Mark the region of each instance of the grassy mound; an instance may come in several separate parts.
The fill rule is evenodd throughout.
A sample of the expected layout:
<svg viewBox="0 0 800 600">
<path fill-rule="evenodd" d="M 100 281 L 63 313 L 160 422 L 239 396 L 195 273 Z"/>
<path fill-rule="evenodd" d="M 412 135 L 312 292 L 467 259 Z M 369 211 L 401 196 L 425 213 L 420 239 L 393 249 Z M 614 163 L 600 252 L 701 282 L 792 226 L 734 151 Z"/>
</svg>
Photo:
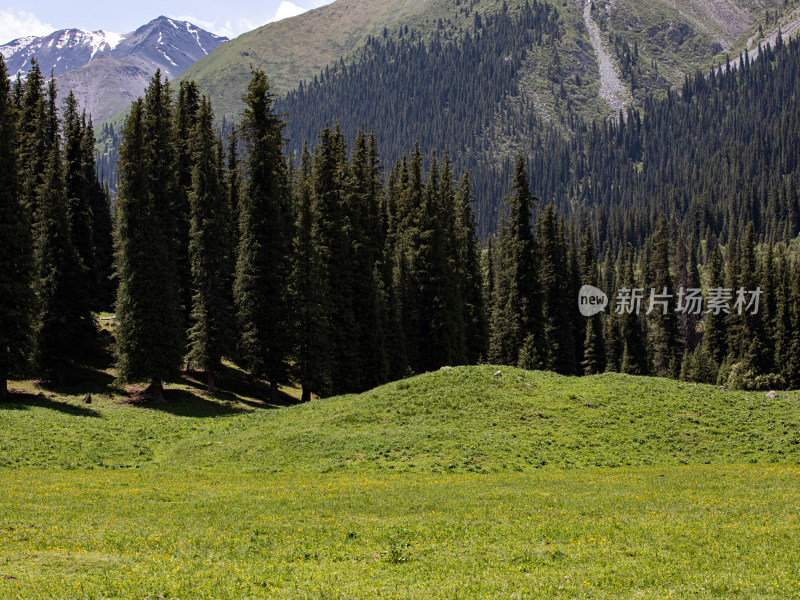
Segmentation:
<svg viewBox="0 0 800 600">
<path fill-rule="evenodd" d="M 561 468 L 800 462 L 800 399 L 797 394 L 779 393 L 772 399 L 761 393 L 728 392 L 712 387 L 658 379 L 609 374 L 580 378 L 502 367 L 482 366 L 452 368 L 385 385 L 363 394 L 326 399 L 280 408 L 270 407 L 251 395 L 259 391 L 239 382 L 219 400 L 208 399 L 190 381 L 172 389 L 172 402 L 164 406 L 130 406 L 121 395 L 95 395 L 92 404 L 83 403 L 84 390 L 73 390 L 73 395 L 52 392 L 24 395 L 0 409 L 0 467 L 131 468 L 239 472 L 516 472 L 548 467 Z"/>
</svg>

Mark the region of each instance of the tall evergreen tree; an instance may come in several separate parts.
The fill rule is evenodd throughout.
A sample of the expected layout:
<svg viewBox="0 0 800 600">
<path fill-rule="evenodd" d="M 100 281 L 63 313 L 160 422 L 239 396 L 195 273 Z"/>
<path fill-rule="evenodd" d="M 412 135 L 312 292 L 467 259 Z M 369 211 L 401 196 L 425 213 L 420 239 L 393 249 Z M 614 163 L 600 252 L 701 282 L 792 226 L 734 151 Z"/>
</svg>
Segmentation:
<svg viewBox="0 0 800 600">
<path fill-rule="evenodd" d="M 584 342 L 584 358 L 582 362 L 583 373 L 587 375 L 595 374 L 604 372 L 606 368 L 606 353 L 603 329 L 603 321 L 604 315 L 601 313 L 588 318 L 586 322 L 586 330 Z M 581 245 L 581 282 L 585 285 L 598 286 L 598 271 L 594 246 L 594 237 L 589 223 L 586 222 Z"/>
<path fill-rule="evenodd" d="M 386 380 L 388 369 L 380 301 L 380 274 L 375 270 L 383 252 L 382 225 L 380 213 L 382 189 L 379 178 L 377 153 L 373 141 L 371 146 L 364 132 L 359 131 L 353 148 L 344 209 L 349 218 L 353 272 L 353 310 L 357 317 L 355 337 L 357 368 L 356 379 L 354 383 L 359 391 L 374 387 Z"/>
<path fill-rule="evenodd" d="M 93 222 L 89 182 L 84 179 L 88 172 L 84 167 L 84 151 L 82 147 L 84 135 L 84 124 L 77 110 L 77 101 L 71 91 L 64 105 L 64 161 L 65 187 L 72 244 L 77 254 L 79 262 L 76 285 L 77 296 L 73 300 L 77 310 L 89 314 L 96 304 L 95 300 L 97 292 L 97 276 L 93 232 L 92 228 Z"/>
<path fill-rule="evenodd" d="M 172 107 L 169 95 L 169 85 L 161 81 L 160 71 L 151 80 L 144 99 L 134 103 L 125 124 L 119 162 L 120 174 L 119 192 L 115 205 L 115 272 L 119 283 L 116 305 L 117 320 L 116 341 L 119 374 L 123 380 L 151 382 L 151 395 L 155 401 L 164 401 L 163 382 L 172 379 L 180 368 L 185 348 L 179 289 L 176 284 L 178 271 L 174 247 L 174 230 L 173 199 L 177 186 L 172 137 Z"/>
<path fill-rule="evenodd" d="M 60 147 L 57 143 L 50 148 L 44 181 L 39 188 L 36 201 L 37 213 L 35 236 L 35 248 L 34 289 L 36 293 L 36 307 L 34 333 L 34 347 L 36 364 L 43 374 L 59 383 L 63 383 L 67 380 L 69 366 L 88 346 L 94 326 L 88 303 L 84 302 L 85 296 L 85 269 L 73 242 L 70 213 L 66 195 Z"/>
<path fill-rule="evenodd" d="M 459 182 L 455 197 L 456 217 L 456 236 L 458 263 L 458 287 L 461 291 L 464 304 L 464 319 L 466 354 L 465 359 L 468 364 L 476 364 L 487 356 L 488 325 L 484 297 L 484 285 L 481 269 L 480 247 L 476 235 L 476 224 L 471 205 L 473 197 L 469 174 L 465 173 Z"/>
<path fill-rule="evenodd" d="M 545 333 L 548 351 L 545 367 L 563 374 L 572 374 L 575 370 L 575 356 L 574 341 L 572 337 L 572 324 L 567 312 L 575 300 L 569 293 L 568 284 L 568 269 L 566 251 L 563 235 L 555 209 L 550 203 L 537 223 L 537 245 L 540 263 L 539 270 L 540 284 L 543 290 L 543 311 L 545 322 Z"/>
<path fill-rule="evenodd" d="M 97 173 L 94 152 L 95 141 L 94 130 L 91 118 L 82 128 L 81 143 L 81 180 L 88 197 L 92 220 L 92 244 L 94 251 L 95 279 L 95 288 L 94 307 L 96 311 L 110 310 L 114 304 L 115 285 L 112 279 L 113 267 L 113 228 L 110 205 L 110 194 L 108 188 L 100 185 Z"/>
<path fill-rule="evenodd" d="M 526 369 L 544 366 L 547 355 L 547 351 L 534 240 L 531 228 L 533 204 L 537 199 L 531 193 L 527 178 L 524 155 L 519 153 L 511 185 L 517 195 L 506 197 L 506 212 L 499 240 L 499 253 L 494 296 L 494 312 L 492 324 L 491 360 L 505 364 L 518 364 Z"/>
<path fill-rule="evenodd" d="M 327 325 L 324 321 L 326 314 L 320 298 L 320 269 L 312 239 L 313 221 L 314 215 L 312 211 L 312 160 L 307 146 L 304 146 L 295 180 L 295 209 L 296 221 L 294 229 L 293 257 L 293 270 L 291 283 L 293 312 L 296 316 L 293 331 L 295 342 L 293 354 L 295 367 L 294 374 L 301 386 L 302 391 L 301 401 L 310 402 L 312 391 L 318 392 L 330 389 L 329 373 L 327 369 L 320 368 L 326 358 L 324 340 L 319 334 L 327 330 Z"/>
<path fill-rule="evenodd" d="M 670 242 L 666 222 L 662 217 L 653 238 L 653 252 L 650 262 L 650 272 L 653 276 L 650 300 L 648 304 L 649 319 L 652 325 L 655 372 L 662 377 L 678 377 L 682 352 L 679 348 L 678 322 L 674 304 L 675 292 L 670 271 L 671 259 Z"/>
<path fill-rule="evenodd" d="M 190 138 L 192 165 L 192 183 L 189 195 L 190 219 L 189 253 L 193 282 L 191 325 L 189 332 L 189 363 L 197 366 L 207 374 L 209 394 L 216 394 L 215 379 L 223 356 L 231 351 L 233 334 L 232 295 L 233 247 L 229 244 L 233 236 L 231 214 L 220 162 L 220 148 L 213 129 L 213 115 L 210 102 L 204 97 L 200 104 Z"/>
<path fill-rule="evenodd" d="M 17 139 L 13 101 L 10 91 L 5 62 L 0 55 L 0 241 L 0 314 L 0 402 L 9 399 L 7 380 L 24 365 L 30 344 L 30 320 L 33 304 L 31 278 L 33 261 L 30 223 L 28 209 L 23 203 L 17 175 L 17 157 L 15 147 Z"/>
<path fill-rule="evenodd" d="M 191 140 L 201 107 L 201 99 L 198 85 L 193 81 L 182 81 L 179 87 L 174 112 L 174 155 L 177 183 L 176 192 L 172 198 L 174 223 L 174 251 L 177 257 L 178 281 L 185 326 L 189 324 L 194 307 L 194 281 L 192 263 L 189 255 L 190 235 L 190 196 L 193 185 L 195 155 Z"/>
<path fill-rule="evenodd" d="M 647 349 L 646 334 L 644 327 L 644 322 L 641 312 L 637 312 L 637 308 L 628 306 L 633 310 L 626 310 L 621 316 L 621 336 L 623 344 L 623 350 L 620 362 L 620 371 L 632 375 L 650 375 L 650 360 Z M 634 270 L 633 249 L 629 248 L 624 274 L 623 283 L 625 289 L 642 291 L 642 287 L 637 285 L 637 280 Z"/>
<path fill-rule="evenodd" d="M 289 256 L 292 220 L 287 166 L 282 151 L 282 131 L 284 123 L 273 111 L 274 95 L 270 90 L 266 74 L 261 70 L 255 70 L 244 97 L 245 108 L 240 129 L 246 150 L 246 184 L 240 201 L 239 220 L 239 244 L 234 291 L 240 332 L 239 355 L 245 366 L 252 374 L 270 380 L 270 400 L 277 401 L 279 382 L 286 380 L 291 341 L 288 337 L 290 318 L 287 310 L 288 290 L 286 283 L 290 270 Z"/>
<path fill-rule="evenodd" d="M 24 84 L 19 91 L 21 95 L 18 113 L 18 132 L 19 146 L 18 166 L 20 173 L 20 183 L 22 198 L 30 213 L 35 219 L 36 211 L 36 198 L 40 187 L 43 182 L 48 153 L 47 126 L 48 121 L 46 108 L 44 84 L 38 62 L 33 58 Z"/>
</svg>

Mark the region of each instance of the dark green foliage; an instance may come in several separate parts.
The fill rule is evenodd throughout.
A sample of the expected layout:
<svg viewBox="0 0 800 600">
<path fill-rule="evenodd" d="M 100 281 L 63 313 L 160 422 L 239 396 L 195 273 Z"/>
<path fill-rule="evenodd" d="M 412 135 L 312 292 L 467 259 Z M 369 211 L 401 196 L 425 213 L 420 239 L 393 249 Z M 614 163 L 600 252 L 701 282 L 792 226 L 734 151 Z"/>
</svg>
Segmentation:
<svg viewBox="0 0 800 600">
<path fill-rule="evenodd" d="M 177 260 L 178 276 L 181 302 L 186 325 L 190 322 L 191 314 L 195 308 L 194 303 L 194 280 L 192 265 L 189 254 L 190 218 L 190 196 L 193 185 L 195 159 L 192 138 L 201 107 L 200 93 L 197 84 L 192 81 L 182 81 L 180 85 L 175 106 L 174 123 L 175 165 L 177 181 L 176 193 L 172 199 L 174 226 L 174 243 Z"/>
<path fill-rule="evenodd" d="M 286 381 L 290 348 L 287 281 L 290 273 L 289 257 L 292 220 L 288 171 L 282 151 L 282 137 L 283 123 L 273 110 L 274 99 L 264 71 L 256 70 L 243 98 L 246 106 L 240 129 L 247 155 L 245 187 L 241 196 L 239 211 L 239 243 L 235 283 L 235 298 L 240 336 L 239 355 L 244 367 L 255 376 L 269 378 L 271 385 L 271 395 L 276 399 L 278 382 Z"/>
<path fill-rule="evenodd" d="M 481 275 L 480 248 L 477 241 L 475 220 L 471 205 L 473 198 L 469 174 L 465 173 L 458 185 L 455 196 L 456 226 L 455 232 L 457 263 L 457 286 L 460 291 L 464 306 L 465 363 L 475 364 L 487 357 L 488 326 L 484 297 L 484 287 Z"/>
<path fill-rule="evenodd" d="M 24 84 L 18 89 L 21 95 L 18 113 L 18 127 L 19 153 L 18 167 L 20 171 L 20 182 L 22 198 L 31 215 L 36 215 L 36 199 L 39 188 L 43 182 L 48 148 L 47 131 L 47 122 L 44 86 L 39 64 L 32 58 L 32 64 Z"/>
<path fill-rule="evenodd" d="M 60 148 L 57 142 L 49 151 L 44 180 L 38 190 L 36 203 L 37 207 L 35 235 L 34 270 L 34 289 L 36 293 L 36 307 L 34 323 L 34 358 L 39 371 L 48 378 L 60 383 L 66 382 L 70 364 L 84 353 L 89 345 L 94 328 L 94 322 L 87 302 L 85 268 L 73 243 L 70 211 L 66 196 Z"/>
<path fill-rule="evenodd" d="M 533 203 L 539 200 L 531 195 L 528 183 L 524 157 L 519 154 L 512 184 L 515 195 L 507 197 L 503 227 L 500 234 L 494 289 L 490 360 L 504 364 L 519 364 L 524 368 L 540 368 L 545 365 L 548 356 L 535 247 L 531 226 Z"/>
<path fill-rule="evenodd" d="M 645 309 L 636 305 L 633 299 L 633 305 L 629 304 L 627 309 L 622 312 L 620 322 L 620 335 L 622 342 L 622 352 L 620 360 L 620 372 L 635 375 L 648 375 L 650 371 L 650 361 L 646 341 L 646 332 L 643 314 Z M 625 289 L 632 293 L 632 300 L 638 289 L 643 295 L 644 289 L 640 286 L 634 272 L 634 263 L 631 249 L 629 249 L 623 278 L 621 280 Z M 645 300 L 641 299 L 643 305 Z"/>
<path fill-rule="evenodd" d="M 15 146 L 17 138 L 13 100 L 10 92 L 5 63 L 0 56 L 0 400 L 7 400 L 7 379 L 12 375 L 18 374 L 25 363 L 30 347 L 30 321 L 33 305 L 33 296 L 31 288 L 33 258 L 29 214 L 20 193 Z"/>
<path fill-rule="evenodd" d="M 209 393 L 215 394 L 215 377 L 223 356 L 230 353 L 233 343 L 233 314 L 232 277 L 234 269 L 233 221 L 229 198 L 224 184 L 223 166 L 221 162 L 221 142 L 216 139 L 213 127 L 213 115 L 209 101 L 203 98 L 197 111 L 189 142 L 192 162 L 192 182 L 189 194 L 190 224 L 189 247 L 193 290 L 188 362 L 207 374 Z"/>
<path fill-rule="evenodd" d="M 93 174 L 94 166 L 92 161 L 91 168 L 85 168 L 84 163 L 85 158 L 83 144 L 85 123 L 77 111 L 77 102 L 73 94 L 69 93 L 64 108 L 64 160 L 65 188 L 71 241 L 79 262 L 75 290 L 77 294 L 72 300 L 77 311 L 87 314 L 98 304 L 96 300 L 98 283 L 94 244 L 91 193 L 97 191 L 90 186 L 97 181 Z M 86 176 L 91 178 L 88 182 Z"/>
<path fill-rule="evenodd" d="M 574 341 L 570 313 L 575 310 L 576 295 L 571 293 L 565 241 L 563 234 L 563 223 L 560 222 L 551 203 L 537 221 L 537 249 L 539 260 L 539 283 L 543 292 L 543 316 L 545 323 L 545 334 L 547 353 L 544 364 L 545 368 L 564 374 L 573 374 L 577 370 Z"/>
<path fill-rule="evenodd" d="M 177 260 L 174 250 L 174 229 L 173 200 L 177 187 L 172 139 L 172 107 L 169 97 L 169 86 L 161 81 L 158 72 L 150 82 L 145 98 L 134 103 L 124 128 L 124 141 L 120 151 L 120 187 L 115 206 L 116 216 L 115 241 L 115 272 L 119 283 L 116 306 L 117 317 L 116 340 L 119 373 L 122 380 L 152 382 L 156 398 L 160 396 L 161 382 L 175 376 L 181 364 L 185 347 L 177 275 Z"/>
<path fill-rule="evenodd" d="M 728 350 L 727 339 L 727 331 L 725 325 L 726 314 L 720 310 L 712 310 L 706 309 L 705 316 L 705 331 L 703 342 L 708 352 L 719 366 L 727 355 Z M 717 247 L 711 247 L 710 252 L 710 258 L 706 285 L 707 289 L 715 289 L 722 288 L 724 284 L 724 275 L 722 268 L 720 253 Z"/>
<path fill-rule="evenodd" d="M 110 204 L 110 194 L 107 186 L 101 186 L 98 180 L 94 156 L 94 130 L 90 117 L 87 124 L 82 125 L 81 148 L 81 182 L 88 197 L 92 220 L 92 243 L 94 251 L 94 261 L 95 275 L 93 281 L 95 287 L 94 302 L 94 310 L 110 310 L 113 306 L 115 294 L 115 285 L 112 280 L 113 264 L 113 229 Z"/>
<path fill-rule="evenodd" d="M 603 327 L 603 314 L 598 314 L 586 319 L 585 336 L 583 341 L 584 357 L 581 364 L 583 373 L 589 375 L 601 373 L 606 370 L 607 359 Z M 581 242 L 581 285 L 599 286 L 598 271 L 592 229 L 587 221 Z M 569 300 L 574 301 L 575 296 Z"/>
<path fill-rule="evenodd" d="M 653 354 L 655 373 L 663 377 L 676 378 L 679 374 L 681 357 L 675 299 L 678 295 L 673 285 L 673 280 L 670 272 L 671 262 L 671 244 L 666 222 L 663 218 L 659 223 L 653 238 L 654 247 L 650 263 L 650 269 L 652 285 L 644 291 L 650 295 L 647 310 L 649 323 L 653 333 Z"/>
</svg>

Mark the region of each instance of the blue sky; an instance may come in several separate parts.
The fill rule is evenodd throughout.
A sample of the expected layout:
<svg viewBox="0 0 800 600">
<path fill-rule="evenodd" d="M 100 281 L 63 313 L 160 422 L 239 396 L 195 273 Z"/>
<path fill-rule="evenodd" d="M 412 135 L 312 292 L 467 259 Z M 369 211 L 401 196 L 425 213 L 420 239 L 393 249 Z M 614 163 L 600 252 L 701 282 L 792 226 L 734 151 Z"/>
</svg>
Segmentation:
<svg viewBox="0 0 800 600">
<path fill-rule="evenodd" d="M 233 37 L 271 21 L 293 16 L 306 10 L 328 4 L 333 0 L 177 0 L 167 2 L 160 0 L 134 0 L 130 2 L 117 3 L 106 0 L 36 0 L 32 3 L 28 0 L 0 0 L 0 44 L 28 35 L 46 35 L 55 30 L 73 27 L 94 31 L 100 29 L 117 33 L 127 33 L 163 14 L 169 17 L 190 21 L 199 26 L 218 34 Z"/>
</svg>

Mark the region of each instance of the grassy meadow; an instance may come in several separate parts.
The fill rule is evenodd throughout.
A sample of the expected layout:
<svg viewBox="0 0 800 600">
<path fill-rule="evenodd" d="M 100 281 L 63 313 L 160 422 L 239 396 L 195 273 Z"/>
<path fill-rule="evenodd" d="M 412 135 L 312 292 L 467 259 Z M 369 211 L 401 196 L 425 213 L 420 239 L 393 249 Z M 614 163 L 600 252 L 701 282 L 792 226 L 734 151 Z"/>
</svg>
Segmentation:
<svg viewBox="0 0 800 600">
<path fill-rule="evenodd" d="M 800 598 L 800 394 L 737 392 L 665 380 L 614 375 L 574 378 L 502 367 L 481 366 L 450 369 L 395 382 L 366 393 L 295 405 L 289 388 L 280 407 L 262 403 L 264 388 L 230 367 L 220 379 L 221 398 L 205 397 L 200 380 L 189 377 L 170 387 L 169 405 L 140 405 L 105 372 L 96 370 L 82 387 L 55 389 L 14 381 L 15 401 L 0 408 L 0 598 L 24 599 L 435 598 Z"/>
</svg>

